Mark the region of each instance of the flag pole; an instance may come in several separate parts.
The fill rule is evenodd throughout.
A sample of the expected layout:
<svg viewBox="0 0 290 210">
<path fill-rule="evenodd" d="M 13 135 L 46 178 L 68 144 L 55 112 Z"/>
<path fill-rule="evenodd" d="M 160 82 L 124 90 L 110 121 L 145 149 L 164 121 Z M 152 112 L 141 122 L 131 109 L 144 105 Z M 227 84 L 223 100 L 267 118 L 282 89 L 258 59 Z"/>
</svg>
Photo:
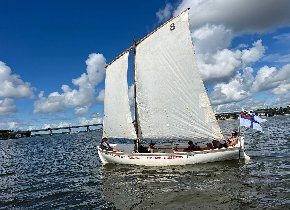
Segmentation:
<svg viewBox="0 0 290 210">
<path fill-rule="evenodd" d="M 241 157 L 241 148 L 242 150 L 241 146 L 241 142 L 242 144 L 241 139 L 241 134 L 240 136 L 241 132 L 241 123 L 239 122 L 238 133 L 238 135 L 239 139 L 238 137 L 240 145 L 239 152 L 239 161 Z M 241 117 L 241 114 L 239 114 L 239 121 L 240 121 Z"/>
</svg>

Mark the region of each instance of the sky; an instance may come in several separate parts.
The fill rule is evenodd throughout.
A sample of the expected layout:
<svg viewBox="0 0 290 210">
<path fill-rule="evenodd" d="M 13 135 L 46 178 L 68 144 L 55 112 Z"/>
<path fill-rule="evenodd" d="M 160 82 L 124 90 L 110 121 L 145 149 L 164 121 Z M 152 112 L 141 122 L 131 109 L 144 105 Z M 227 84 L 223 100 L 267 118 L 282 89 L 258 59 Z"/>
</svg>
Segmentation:
<svg viewBox="0 0 290 210">
<path fill-rule="evenodd" d="M 240 111 L 242 108 L 249 109 L 272 107 L 286 107 L 290 102 L 290 0 L 184 0 L 172 1 L 154 0 L 140 1 L 126 0 L 122 1 L 64 0 L 37 1 L 33 0 L 22 1 L 11 0 L 1 1 L 0 12 L 0 129 L 23 130 L 84 124 L 101 123 L 103 114 L 105 65 L 133 44 L 133 37 L 139 40 L 170 18 L 187 8 L 190 8 L 190 27 L 192 39 L 196 52 L 196 62 L 204 82 L 213 107 L 216 112 Z M 132 95 L 132 78 L 128 78 L 130 95 Z"/>
</svg>

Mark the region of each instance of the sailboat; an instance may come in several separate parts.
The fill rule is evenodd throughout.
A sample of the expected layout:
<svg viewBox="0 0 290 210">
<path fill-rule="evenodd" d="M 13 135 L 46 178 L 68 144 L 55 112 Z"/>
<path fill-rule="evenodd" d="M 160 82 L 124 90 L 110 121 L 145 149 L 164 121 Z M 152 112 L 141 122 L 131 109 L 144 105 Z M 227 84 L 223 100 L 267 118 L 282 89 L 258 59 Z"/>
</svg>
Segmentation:
<svg viewBox="0 0 290 210">
<path fill-rule="evenodd" d="M 228 160 L 248 157 L 244 151 L 244 139 L 240 136 L 239 143 L 232 147 L 217 149 L 203 149 L 198 151 L 184 152 L 185 144 L 179 143 L 173 144 L 174 141 L 180 142 L 180 140 L 197 142 L 207 139 L 224 139 L 216 119 L 203 83 L 195 62 L 195 53 L 189 30 L 189 8 L 180 14 L 172 18 L 140 40 L 136 42 L 106 66 L 104 110 L 103 127 L 103 136 L 112 139 L 131 139 L 133 144 L 113 144 L 114 150 L 109 152 L 98 147 L 98 155 L 103 164 L 109 163 L 154 166 L 184 165 Z M 131 114 L 129 100 L 127 75 L 128 71 L 129 53 L 132 49 L 134 53 L 134 97 L 135 107 L 134 114 Z M 144 141 L 162 142 L 155 145 L 153 152 L 147 153 L 139 149 Z"/>
</svg>

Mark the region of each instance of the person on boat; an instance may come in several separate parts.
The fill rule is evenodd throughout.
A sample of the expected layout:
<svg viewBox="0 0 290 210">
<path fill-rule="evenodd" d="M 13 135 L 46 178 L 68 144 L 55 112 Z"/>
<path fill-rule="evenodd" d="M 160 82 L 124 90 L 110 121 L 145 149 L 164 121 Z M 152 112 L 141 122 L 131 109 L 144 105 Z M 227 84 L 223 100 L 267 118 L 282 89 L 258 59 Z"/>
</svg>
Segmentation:
<svg viewBox="0 0 290 210">
<path fill-rule="evenodd" d="M 238 142 L 238 132 L 237 131 L 233 131 L 232 133 L 232 137 L 231 135 L 229 146 L 235 146 Z"/>
<path fill-rule="evenodd" d="M 215 149 L 219 149 L 223 147 L 223 144 L 220 143 L 220 141 L 214 139 L 212 142 L 213 148 Z"/>
<path fill-rule="evenodd" d="M 149 153 L 149 151 L 147 147 L 144 147 L 141 143 L 138 147 L 138 153 Z"/>
<path fill-rule="evenodd" d="M 224 141 L 223 147 L 227 148 L 227 147 L 231 146 L 235 146 L 238 142 L 238 133 L 237 131 L 233 131 L 232 134 L 232 135 L 229 139 L 225 140 Z"/>
<path fill-rule="evenodd" d="M 154 153 L 154 151 L 158 148 L 156 148 L 154 143 L 151 142 L 149 145 L 148 150 L 148 152 L 153 153 Z"/>
<path fill-rule="evenodd" d="M 174 146 L 173 148 L 173 152 L 178 152 L 179 151 L 177 146 Z"/>
<path fill-rule="evenodd" d="M 103 137 L 100 144 L 100 148 L 103 150 L 109 151 L 113 151 L 113 149 L 110 145 L 108 141 L 108 138 L 107 137 Z"/>
<path fill-rule="evenodd" d="M 189 145 L 185 150 L 184 148 L 184 152 L 190 152 L 199 150 L 199 146 L 198 146 L 191 141 L 189 141 L 188 144 Z"/>
</svg>

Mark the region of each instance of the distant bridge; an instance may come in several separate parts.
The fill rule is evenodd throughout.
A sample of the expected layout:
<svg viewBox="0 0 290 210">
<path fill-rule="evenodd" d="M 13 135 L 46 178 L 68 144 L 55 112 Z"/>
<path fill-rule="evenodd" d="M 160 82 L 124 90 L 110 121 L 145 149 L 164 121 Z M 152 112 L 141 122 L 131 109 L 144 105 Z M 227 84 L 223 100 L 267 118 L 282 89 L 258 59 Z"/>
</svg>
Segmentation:
<svg viewBox="0 0 290 210">
<path fill-rule="evenodd" d="M 25 131 L 17 130 L 19 131 L 7 130 L 0 130 L 0 139 L 13 139 L 17 138 L 30 137 L 36 135 L 47 135 L 60 134 L 58 133 L 53 133 L 53 131 L 58 130 L 67 130 L 67 132 L 61 132 L 70 134 L 72 133 L 72 129 L 81 128 L 86 128 L 85 131 L 81 131 L 82 132 L 88 132 L 92 131 L 99 130 L 102 128 L 103 124 L 90 124 L 88 125 L 82 125 L 68 126 L 52 128 L 36 129 Z M 50 132 L 46 134 L 36 134 L 39 132 Z M 91 129 L 91 127 L 99 127 L 96 129 Z M 81 132 L 80 131 L 76 131 L 79 132 Z"/>
<path fill-rule="evenodd" d="M 31 130 L 28 132 L 33 133 L 44 131 L 49 131 L 51 136 L 53 134 L 53 130 L 68 130 L 67 134 L 68 133 L 72 133 L 72 129 L 77 128 L 86 128 L 86 132 L 90 132 L 91 131 L 90 127 L 94 126 L 95 128 L 95 126 L 100 127 L 104 125 L 102 124 L 91 124 L 87 125 L 82 125 L 68 126 L 52 128 L 38 129 Z"/>
</svg>

